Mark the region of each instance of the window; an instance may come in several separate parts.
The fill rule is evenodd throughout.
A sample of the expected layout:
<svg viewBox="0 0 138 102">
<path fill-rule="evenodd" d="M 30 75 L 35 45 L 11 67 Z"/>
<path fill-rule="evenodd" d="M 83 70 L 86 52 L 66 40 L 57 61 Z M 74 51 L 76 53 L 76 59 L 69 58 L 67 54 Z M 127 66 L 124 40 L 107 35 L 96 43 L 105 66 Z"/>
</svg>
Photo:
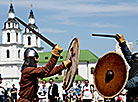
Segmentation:
<svg viewBox="0 0 138 102">
<path fill-rule="evenodd" d="M 94 67 L 91 67 L 91 74 L 94 74 Z"/>
<path fill-rule="evenodd" d="M 20 50 L 18 50 L 18 58 L 20 58 Z"/>
<path fill-rule="evenodd" d="M 18 42 L 18 33 L 16 33 L 16 42 Z"/>
<path fill-rule="evenodd" d="M 28 37 L 28 45 L 31 45 L 31 37 Z"/>
<path fill-rule="evenodd" d="M 10 52 L 11 51 L 7 50 L 7 58 L 10 58 Z"/>
<path fill-rule="evenodd" d="M 63 56 L 60 56 L 60 59 L 63 59 Z"/>
<path fill-rule="evenodd" d="M 36 37 L 36 45 L 38 45 L 38 37 Z"/>
<path fill-rule="evenodd" d="M 10 23 L 8 23 L 9 28 L 10 27 Z"/>
<path fill-rule="evenodd" d="M 10 33 L 7 33 L 7 42 L 10 42 Z"/>
<path fill-rule="evenodd" d="M 46 61 L 48 58 L 49 57 L 45 57 Z"/>
</svg>

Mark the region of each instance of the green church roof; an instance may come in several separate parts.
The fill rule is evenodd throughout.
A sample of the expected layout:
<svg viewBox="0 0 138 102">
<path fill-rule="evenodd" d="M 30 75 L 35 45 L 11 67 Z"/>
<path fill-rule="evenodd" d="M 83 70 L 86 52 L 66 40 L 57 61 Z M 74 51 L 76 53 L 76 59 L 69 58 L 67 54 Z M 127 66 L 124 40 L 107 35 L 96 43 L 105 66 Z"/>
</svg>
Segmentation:
<svg viewBox="0 0 138 102">
<path fill-rule="evenodd" d="M 90 51 L 88 50 L 80 50 L 80 53 L 79 62 L 97 62 L 98 61 L 98 57 Z M 51 53 L 49 52 L 40 52 L 38 53 L 40 57 L 39 58 L 39 64 L 43 63 L 47 63 L 49 60 L 51 56 Z M 61 54 L 60 58 L 58 59 L 58 63 L 64 61 L 66 58 L 67 51 L 63 51 Z"/>
<path fill-rule="evenodd" d="M 50 78 L 51 78 L 56 82 L 63 82 L 63 76 L 50 76 L 52 77 L 48 77 L 41 79 L 39 79 L 39 82 L 42 82 L 42 80 L 46 80 L 48 83 Z M 75 75 L 74 81 L 78 81 L 79 80 L 84 81 L 87 80 L 82 77 L 83 76 L 78 75 Z"/>
</svg>

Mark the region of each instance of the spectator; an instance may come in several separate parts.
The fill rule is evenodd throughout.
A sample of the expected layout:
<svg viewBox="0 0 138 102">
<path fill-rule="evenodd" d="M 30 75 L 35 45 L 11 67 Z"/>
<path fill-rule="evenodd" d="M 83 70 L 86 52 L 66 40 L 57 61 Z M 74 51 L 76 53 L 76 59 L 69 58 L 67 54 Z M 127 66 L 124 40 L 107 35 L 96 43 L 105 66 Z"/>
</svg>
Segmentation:
<svg viewBox="0 0 138 102">
<path fill-rule="evenodd" d="M 77 100 L 76 99 L 76 93 L 74 87 L 72 86 L 68 91 L 68 96 L 67 94 L 69 101 L 70 102 Z"/>
<path fill-rule="evenodd" d="M 81 94 L 81 95 L 83 102 L 89 102 L 93 101 L 94 95 L 93 90 L 91 85 L 89 85 L 89 81 L 87 80 L 85 80 L 85 84 L 82 89 Z"/>
<path fill-rule="evenodd" d="M 5 92 L 6 92 L 3 86 L 2 87 L 2 82 L 1 73 L 0 76 L 0 102 L 5 102 Z"/>
<path fill-rule="evenodd" d="M 77 98 L 76 102 L 81 102 L 81 91 L 82 87 L 80 79 L 77 83 L 77 87 L 75 89 L 75 93 L 76 91 Z"/>
<path fill-rule="evenodd" d="M 48 100 L 51 102 L 57 102 L 58 96 L 59 98 L 58 88 L 57 84 L 55 84 L 53 79 L 51 78 L 50 77 L 49 82 L 51 85 L 49 86 L 48 95 Z"/>
<path fill-rule="evenodd" d="M 46 81 L 47 80 L 43 80 L 42 82 L 42 86 L 39 87 L 38 94 L 42 96 L 45 96 L 47 92 Z"/>
<path fill-rule="evenodd" d="M 121 93 L 119 95 L 120 99 L 121 97 L 121 102 L 126 102 L 126 100 L 127 90 L 125 89 L 123 89 Z"/>
<path fill-rule="evenodd" d="M 15 84 L 13 84 L 12 87 L 11 91 L 10 89 L 11 95 L 11 97 L 13 101 L 14 102 L 17 102 L 17 88 L 15 88 Z M 16 101 L 14 101 L 14 100 L 15 100 Z"/>
<path fill-rule="evenodd" d="M 44 80 L 43 79 L 42 84 L 39 88 L 38 93 L 40 95 L 39 100 L 40 100 L 42 101 L 46 99 L 47 88 L 46 85 L 46 80 Z"/>
</svg>

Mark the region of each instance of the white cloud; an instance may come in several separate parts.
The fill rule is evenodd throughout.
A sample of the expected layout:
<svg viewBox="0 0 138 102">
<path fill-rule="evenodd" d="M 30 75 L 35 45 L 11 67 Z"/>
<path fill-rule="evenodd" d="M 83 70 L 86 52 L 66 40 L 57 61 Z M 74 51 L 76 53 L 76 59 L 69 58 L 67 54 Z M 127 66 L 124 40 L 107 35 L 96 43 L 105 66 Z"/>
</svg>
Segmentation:
<svg viewBox="0 0 138 102">
<path fill-rule="evenodd" d="M 106 23 L 94 23 L 89 26 L 100 28 L 119 28 L 121 26 L 118 25 Z"/>
<path fill-rule="evenodd" d="M 33 8 L 43 9 L 50 10 L 48 9 L 53 10 L 59 12 L 61 15 L 61 13 L 66 14 L 81 15 L 81 16 L 85 14 L 90 15 L 88 14 L 94 13 L 98 13 L 102 12 L 100 13 L 107 12 L 128 12 L 126 13 L 138 12 L 138 2 L 132 2 L 126 3 L 126 1 L 123 3 L 119 3 L 119 2 L 115 4 L 114 2 L 114 4 L 106 3 L 101 3 L 106 1 L 108 0 L 85 0 L 85 2 L 82 0 L 68 0 L 70 1 L 66 0 L 14 0 L 13 3 L 18 7 L 28 7 L 32 4 L 33 4 Z M 8 1 L 4 0 L 2 0 L 0 4 L 1 5 L 8 5 Z M 99 2 L 97 3 L 92 3 L 94 2 Z"/>
<path fill-rule="evenodd" d="M 83 16 L 82 15 L 86 14 L 88 15 L 92 13 L 97 13 L 110 12 L 114 13 L 112 12 L 128 12 L 126 13 L 138 12 L 138 3 L 128 3 L 108 4 L 109 5 L 105 4 L 98 4 L 88 3 L 90 4 L 82 3 L 66 3 L 65 1 L 61 2 L 53 2 L 47 1 L 49 2 L 39 2 L 41 3 L 33 2 L 36 4 L 40 4 L 38 5 L 34 5 L 38 8 L 43 9 L 48 9 L 60 11 L 59 14 L 62 14 L 60 13 L 71 15 L 71 14 L 76 16 L 76 15 L 80 16 L 79 15 Z"/>
<path fill-rule="evenodd" d="M 46 28 L 42 29 L 44 28 L 40 29 L 40 32 L 45 33 L 55 33 L 53 34 L 58 33 L 62 33 L 60 34 L 67 32 L 64 30 L 55 29 L 49 28 L 44 29 Z"/>
<path fill-rule="evenodd" d="M 81 0 L 14 0 L 13 3 L 16 7 L 16 8 L 23 7 L 29 7 L 31 3 L 32 5 L 33 3 L 33 8 L 39 9 L 45 11 L 43 12 L 49 13 L 46 11 L 51 11 L 49 12 L 53 15 L 49 14 L 51 20 L 55 21 L 55 23 L 60 24 L 71 25 L 75 25 L 78 23 L 72 19 L 80 17 L 81 18 L 85 17 L 100 16 L 125 16 L 129 15 L 138 14 L 138 2 L 133 2 L 133 1 L 128 3 L 126 2 L 122 3 L 118 2 L 112 4 L 108 2 L 110 1 L 108 0 L 85 0 L 87 1 Z M 0 5 L 8 5 L 7 3 L 10 1 L 2 0 Z M 47 28 L 47 32 L 54 32 L 54 31 L 50 29 L 48 30 Z M 40 20 L 46 22 L 45 18 L 41 18 Z M 97 28 L 99 25 L 99 27 L 103 25 L 99 24 L 97 24 Z M 60 30 L 56 32 L 63 32 L 65 31 Z M 106 27 L 108 25 L 107 23 Z M 43 17 L 45 16 L 44 14 Z"/>
<path fill-rule="evenodd" d="M 64 19 L 63 24 L 69 24 L 69 21 L 72 25 L 73 23 L 70 19 L 76 17 L 94 16 L 102 16 L 100 15 L 109 16 L 118 16 L 134 14 L 138 14 L 138 2 L 132 2 L 134 1 L 127 3 L 126 1 L 123 3 L 118 2 L 111 4 L 111 0 L 110 2 L 107 0 L 85 0 L 85 3 L 84 0 L 14 0 L 13 3 L 16 7 L 16 8 L 23 7 L 28 7 L 32 4 L 33 4 L 33 8 L 39 9 L 45 11 L 43 12 L 49 11 L 53 13 L 52 17 L 55 19 L 60 19 L 56 17 L 60 16 L 62 18 L 63 21 Z M 10 1 L 2 0 L 0 4 L 1 5 L 8 5 L 8 2 Z M 108 1 L 108 3 L 102 3 L 105 2 Z"/>
</svg>

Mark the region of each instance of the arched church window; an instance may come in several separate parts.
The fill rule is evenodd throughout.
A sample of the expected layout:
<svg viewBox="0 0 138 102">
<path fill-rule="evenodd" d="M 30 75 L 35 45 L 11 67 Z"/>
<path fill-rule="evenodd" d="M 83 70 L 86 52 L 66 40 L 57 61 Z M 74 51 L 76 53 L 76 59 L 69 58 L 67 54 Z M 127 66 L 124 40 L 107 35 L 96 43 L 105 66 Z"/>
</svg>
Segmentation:
<svg viewBox="0 0 138 102">
<path fill-rule="evenodd" d="M 20 50 L 18 50 L 18 58 L 20 58 Z"/>
<path fill-rule="evenodd" d="M 9 28 L 10 27 L 10 23 L 8 23 Z"/>
<path fill-rule="evenodd" d="M 36 37 L 36 45 L 38 45 L 38 37 Z"/>
<path fill-rule="evenodd" d="M 10 52 L 11 51 L 7 50 L 7 58 L 10 58 Z"/>
<path fill-rule="evenodd" d="M 16 33 L 16 42 L 18 42 L 18 33 Z"/>
<path fill-rule="evenodd" d="M 28 45 L 31 45 L 31 37 L 28 37 Z"/>
<path fill-rule="evenodd" d="M 10 42 L 10 33 L 7 33 L 7 42 Z"/>
</svg>

